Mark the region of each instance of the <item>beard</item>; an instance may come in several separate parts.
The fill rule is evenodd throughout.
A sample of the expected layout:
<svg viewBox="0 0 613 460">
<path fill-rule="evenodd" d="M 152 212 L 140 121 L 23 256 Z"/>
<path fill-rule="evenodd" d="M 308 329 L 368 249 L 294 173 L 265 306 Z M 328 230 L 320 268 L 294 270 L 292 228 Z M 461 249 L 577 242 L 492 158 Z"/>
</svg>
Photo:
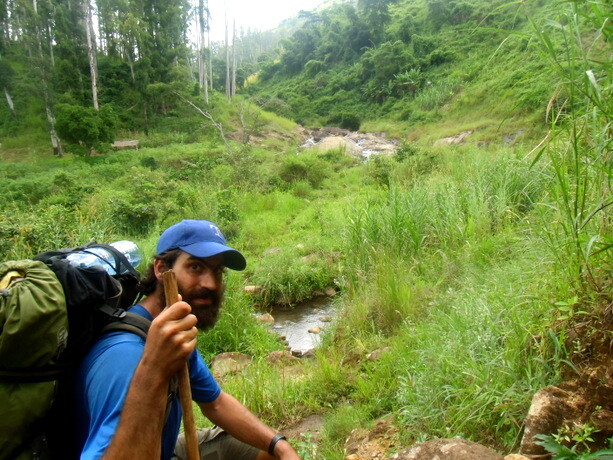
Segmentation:
<svg viewBox="0 0 613 460">
<path fill-rule="evenodd" d="M 197 317 L 197 323 L 196 327 L 200 330 L 206 330 L 212 328 L 216 323 L 219 315 L 223 293 L 222 289 L 218 291 L 214 290 L 204 289 L 182 290 L 180 285 L 179 290 L 184 301 L 192 307 L 192 313 Z"/>
</svg>

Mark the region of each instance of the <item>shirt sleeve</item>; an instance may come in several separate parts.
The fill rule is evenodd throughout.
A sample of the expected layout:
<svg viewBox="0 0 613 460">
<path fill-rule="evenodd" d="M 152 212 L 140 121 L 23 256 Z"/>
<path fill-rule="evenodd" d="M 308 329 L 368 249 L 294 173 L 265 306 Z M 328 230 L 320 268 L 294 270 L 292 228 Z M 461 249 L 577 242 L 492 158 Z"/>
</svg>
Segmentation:
<svg viewBox="0 0 613 460">
<path fill-rule="evenodd" d="M 199 352 L 196 349 L 190 357 L 189 363 L 190 375 L 190 380 L 192 392 L 192 399 L 198 403 L 208 403 L 214 401 L 221 394 L 221 388 L 214 378 Z"/>
<path fill-rule="evenodd" d="M 85 407 L 89 422 L 84 446 L 81 455 L 81 460 L 99 459 L 110 443 L 118 425 L 123 406 L 133 375 L 142 355 L 143 345 L 135 341 L 110 344 L 99 351 L 92 359 L 88 360 L 89 366 L 85 367 L 84 397 Z"/>
</svg>

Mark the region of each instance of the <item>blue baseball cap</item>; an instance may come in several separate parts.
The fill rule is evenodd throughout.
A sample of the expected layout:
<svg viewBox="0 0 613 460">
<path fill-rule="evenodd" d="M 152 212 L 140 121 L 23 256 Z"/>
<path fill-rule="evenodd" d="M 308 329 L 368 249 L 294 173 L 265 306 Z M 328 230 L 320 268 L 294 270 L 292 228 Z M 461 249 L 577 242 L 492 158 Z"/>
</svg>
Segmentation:
<svg viewBox="0 0 613 460">
<path fill-rule="evenodd" d="M 157 254 L 161 254 L 170 250 L 179 249 L 186 252 L 195 257 L 204 258 L 215 256 L 219 254 L 223 255 L 224 259 L 223 265 L 234 270 L 243 270 L 246 266 L 246 261 L 243 255 L 237 250 L 228 246 L 225 237 L 214 223 L 202 220 L 194 220 L 186 219 L 170 227 L 163 232 L 158 242 L 157 249 Z"/>
</svg>

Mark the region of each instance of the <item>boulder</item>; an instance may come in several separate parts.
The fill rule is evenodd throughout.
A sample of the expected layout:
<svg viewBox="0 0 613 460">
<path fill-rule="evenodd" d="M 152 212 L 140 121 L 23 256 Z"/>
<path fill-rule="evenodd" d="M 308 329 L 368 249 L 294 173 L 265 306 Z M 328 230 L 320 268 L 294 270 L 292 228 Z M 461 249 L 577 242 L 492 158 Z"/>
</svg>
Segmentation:
<svg viewBox="0 0 613 460">
<path fill-rule="evenodd" d="M 388 458 L 398 460 L 473 460 L 477 459 L 482 460 L 503 460 L 504 457 L 491 449 L 471 441 L 460 439 L 437 439 L 418 444 L 412 447 L 394 455 Z"/>
<path fill-rule="evenodd" d="M 221 378 L 228 374 L 240 372 L 250 364 L 252 360 L 250 356 L 243 353 L 235 352 L 229 352 L 225 353 L 222 353 L 212 358 L 211 365 L 211 371 L 216 378 Z"/>
<path fill-rule="evenodd" d="M 555 386 L 549 386 L 537 392 L 534 396 L 527 416 L 525 420 L 525 427 L 520 447 L 520 454 L 531 456 L 543 455 L 547 453 L 545 449 L 536 443 L 536 435 L 543 434 L 550 434 L 554 433 L 565 424 L 565 421 L 579 417 L 582 407 L 577 407 L 577 403 L 583 405 L 582 401 L 576 400 L 574 402 L 571 393 Z"/>
<path fill-rule="evenodd" d="M 251 295 L 256 295 L 260 293 L 262 289 L 262 286 L 253 285 L 249 285 L 244 287 L 244 292 Z"/>
<path fill-rule="evenodd" d="M 269 313 L 264 313 L 255 317 L 256 321 L 261 324 L 270 325 L 274 325 L 275 321 L 274 317 Z"/>
<path fill-rule="evenodd" d="M 266 356 L 266 361 L 271 364 L 292 365 L 300 363 L 300 359 L 292 355 L 291 351 L 273 351 Z"/>
</svg>

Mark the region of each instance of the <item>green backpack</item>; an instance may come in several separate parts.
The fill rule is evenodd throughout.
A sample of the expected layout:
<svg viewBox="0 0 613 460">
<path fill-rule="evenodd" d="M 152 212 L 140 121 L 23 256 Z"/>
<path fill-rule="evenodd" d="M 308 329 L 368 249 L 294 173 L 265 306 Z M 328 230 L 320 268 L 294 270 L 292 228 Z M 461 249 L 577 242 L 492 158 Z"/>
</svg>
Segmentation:
<svg viewBox="0 0 613 460">
<path fill-rule="evenodd" d="M 8 261 L 0 265 L 0 460 L 20 459 L 72 458 L 79 454 L 71 450 L 71 414 L 72 376 L 80 360 L 99 336 L 106 331 L 127 330 L 145 337 L 150 322 L 142 317 L 124 311 L 136 301 L 139 276 L 122 254 L 112 249 L 118 265 L 126 265 L 127 273 L 112 276 L 99 267 L 81 268 L 73 267 L 65 258 L 72 250 L 62 250 L 41 254 L 33 260 Z M 85 247 L 104 246 L 93 243 Z"/>
</svg>

